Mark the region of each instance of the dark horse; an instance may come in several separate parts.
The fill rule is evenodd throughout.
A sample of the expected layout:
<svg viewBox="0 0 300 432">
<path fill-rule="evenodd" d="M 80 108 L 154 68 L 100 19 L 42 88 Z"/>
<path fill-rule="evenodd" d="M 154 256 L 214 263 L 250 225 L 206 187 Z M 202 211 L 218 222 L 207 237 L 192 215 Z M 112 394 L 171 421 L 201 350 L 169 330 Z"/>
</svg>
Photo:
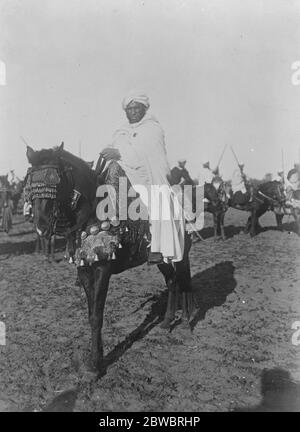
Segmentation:
<svg viewBox="0 0 300 432">
<path fill-rule="evenodd" d="M 203 192 L 204 200 L 204 211 L 211 213 L 213 215 L 214 231 L 214 238 L 216 241 L 220 235 L 223 240 L 227 239 L 226 238 L 224 230 L 224 220 L 225 214 L 229 206 L 228 207 L 229 196 L 227 195 L 226 184 L 221 178 L 219 184 L 216 188 L 213 183 L 205 183 Z M 202 188 L 202 186 L 196 185 L 190 177 L 187 178 L 183 177 L 183 181 L 179 184 L 183 187 L 190 184 L 193 188 L 192 196 L 193 206 L 193 212 L 197 211 L 195 207 L 197 199 L 196 197 L 197 193 L 197 188 Z M 170 185 L 178 184 L 178 180 L 182 180 L 182 179 L 171 174 L 171 178 Z"/>
<path fill-rule="evenodd" d="M 214 227 L 214 235 L 215 241 L 220 234 L 222 241 L 226 239 L 224 228 L 224 222 L 225 214 L 228 209 L 229 198 L 226 191 L 226 185 L 222 179 L 222 181 L 217 189 L 212 183 L 204 183 L 204 196 L 205 200 L 204 207 L 205 210 L 213 215 Z"/>
<path fill-rule="evenodd" d="M 251 198 L 249 193 L 246 196 L 245 203 L 237 203 L 231 190 L 231 197 L 229 201 L 229 205 L 234 208 L 250 212 L 246 227 L 246 232 L 250 232 L 250 236 L 255 236 L 259 225 L 259 218 L 269 210 L 274 211 L 278 227 L 282 230 L 282 210 L 285 200 L 283 185 L 280 181 L 270 181 L 261 184 L 254 188 L 252 196 Z"/>
<path fill-rule="evenodd" d="M 59 148 L 37 151 L 27 148 L 27 157 L 32 167 L 29 171 L 28 178 L 28 187 L 33 205 L 34 221 L 41 235 L 48 237 L 55 233 L 60 218 L 65 219 L 68 224 L 68 234 L 75 234 L 76 258 L 79 250 L 80 265 L 77 263 L 78 281 L 86 292 L 88 303 L 89 320 L 92 334 L 91 363 L 93 370 L 100 371 L 106 370 L 103 361 L 103 346 L 101 334 L 105 302 L 111 275 L 142 264 L 147 261 L 149 246 L 147 235 L 149 227 L 149 221 L 135 220 L 120 221 L 119 225 L 109 221 L 99 221 L 96 216 L 96 209 L 99 202 L 96 197 L 97 178 L 95 172 L 88 167 L 86 163 L 63 149 L 63 144 Z M 188 254 L 191 246 L 190 236 L 186 235 L 183 261 L 172 264 L 162 263 L 157 266 L 164 276 L 168 289 L 168 297 L 167 308 L 162 326 L 168 329 L 175 318 L 175 313 L 181 299 L 182 317 L 183 324 L 188 324 L 193 307 L 190 266 Z M 103 252 L 104 246 L 97 249 L 92 261 L 85 260 L 82 254 L 82 248 L 91 241 L 100 237 L 107 242 L 107 247 L 110 248 L 114 239 L 118 238 L 118 247 L 109 253 Z M 100 177 L 100 183 L 108 183 L 120 176 L 125 176 L 124 172 L 116 162 L 111 162 L 108 169 Z M 87 232 L 97 231 L 99 226 L 101 231 L 96 235 L 87 236 Z M 74 192 L 78 198 L 74 206 Z M 104 232 L 103 222 L 109 230 Z"/>
</svg>

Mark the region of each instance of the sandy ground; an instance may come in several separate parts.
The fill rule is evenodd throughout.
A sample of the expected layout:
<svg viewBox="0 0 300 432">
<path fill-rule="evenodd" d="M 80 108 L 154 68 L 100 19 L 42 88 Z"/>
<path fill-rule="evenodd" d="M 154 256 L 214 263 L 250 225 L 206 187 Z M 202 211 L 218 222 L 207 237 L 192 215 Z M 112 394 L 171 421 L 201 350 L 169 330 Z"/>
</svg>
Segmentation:
<svg viewBox="0 0 300 432">
<path fill-rule="evenodd" d="M 10 236 L 0 232 L 0 320 L 6 324 L 6 345 L 0 345 L 0 411 L 62 410 L 87 411 L 224 411 L 240 409 L 276 410 L 291 409 L 300 411 L 300 346 L 292 328 L 293 323 L 300 320 L 300 305 L 299 292 L 300 270 L 299 265 L 300 240 L 286 222 L 284 232 L 275 231 L 275 216 L 269 213 L 260 219 L 265 230 L 252 239 L 241 231 L 247 217 L 246 213 L 230 210 L 225 221 L 228 238 L 225 242 L 213 242 L 210 217 L 203 232 L 205 240 L 192 246 L 191 259 L 194 292 L 199 308 L 192 322 L 191 333 L 177 324 L 169 333 L 159 327 L 165 309 L 166 292 L 162 276 L 155 267 L 145 265 L 112 278 L 106 305 L 103 333 L 108 369 L 106 375 L 97 381 L 91 380 L 84 367 L 90 348 L 90 331 L 87 318 L 87 303 L 82 289 L 75 285 L 76 269 L 64 261 L 61 240 L 54 264 L 34 252 L 32 226 L 16 217 Z"/>
</svg>

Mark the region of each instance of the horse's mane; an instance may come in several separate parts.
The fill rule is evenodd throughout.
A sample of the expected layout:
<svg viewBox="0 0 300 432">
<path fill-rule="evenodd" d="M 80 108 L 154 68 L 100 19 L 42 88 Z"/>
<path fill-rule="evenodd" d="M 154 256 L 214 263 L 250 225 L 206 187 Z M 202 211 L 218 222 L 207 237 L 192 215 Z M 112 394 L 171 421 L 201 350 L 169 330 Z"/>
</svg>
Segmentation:
<svg viewBox="0 0 300 432">
<path fill-rule="evenodd" d="M 258 186 L 259 189 L 268 189 L 268 188 L 273 186 L 276 185 L 280 185 L 281 183 L 280 181 L 276 180 L 269 180 L 271 181 L 264 182 L 259 185 Z"/>
<path fill-rule="evenodd" d="M 65 150 L 61 150 L 60 153 L 60 158 L 64 161 L 68 163 L 74 168 L 80 171 L 80 173 L 86 177 L 92 177 L 94 181 L 96 179 L 96 175 L 94 171 L 89 166 L 85 161 Z"/>
<path fill-rule="evenodd" d="M 73 178 L 75 183 L 75 189 L 81 193 L 91 201 L 93 201 L 95 197 L 96 183 L 96 174 L 88 165 L 85 161 L 65 150 L 61 150 L 59 154 L 60 160 L 64 161 L 73 168 L 74 172 Z"/>
</svg>

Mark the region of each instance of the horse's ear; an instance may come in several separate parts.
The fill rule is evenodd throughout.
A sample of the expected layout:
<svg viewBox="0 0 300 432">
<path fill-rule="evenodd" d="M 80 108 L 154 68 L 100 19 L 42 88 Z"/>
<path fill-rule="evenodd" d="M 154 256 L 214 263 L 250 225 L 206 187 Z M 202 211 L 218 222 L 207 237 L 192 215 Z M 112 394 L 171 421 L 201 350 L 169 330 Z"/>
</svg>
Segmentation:
<svg viewBox="0 0 300 432">
<path fill-rule="evenodd" d="M 29 163 L 32 163 L 35 152 L 30 146 L 27 146 L 27 148 L 26 155 Z"/>
<path fill-rule="evenodd" d="M 64 142 L 62 142 L 61 145 L 53 148 L 54 152 L 58 154 L 59 156 L 61 153 L 64 149 Z"/>
</svg>

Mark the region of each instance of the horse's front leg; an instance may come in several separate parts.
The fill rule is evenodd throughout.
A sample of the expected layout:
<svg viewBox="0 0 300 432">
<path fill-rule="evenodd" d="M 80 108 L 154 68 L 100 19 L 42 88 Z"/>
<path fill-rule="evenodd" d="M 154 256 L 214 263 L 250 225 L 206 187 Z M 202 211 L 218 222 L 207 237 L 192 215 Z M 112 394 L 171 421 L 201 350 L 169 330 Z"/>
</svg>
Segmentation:
<svg viewBox="0 0 300 432">
<path fill-rule="evenodd" d="M 94 285 L 93 296 L 91 300 L 91 308 L 90 321 L 92 336 L 92 342 L 91 357 L 92 365 L 99 373 L 103 367 L 103 353 L 102 330 L 104 314 L 104 308 L 111 274 L 110 265 L 109 263 L 103 265 L 95 266 L 94 273 Z"/>
<path fill-rule="evenodd" d="M 87 296 L 89 312 L 89 320 L 91 328 L 91 340 L 92 344 L 91 349 L 91 369 L 100 373 L 103 369 L 103 345 L 101 332 L 103 324 L 104 309 L 111 273 L 109 262 L 104 264 L 95 264 L 90 268 L 78 268 L 78 276 L 82 285 L 83 285 Z"/>
<path fill-rule="evenodd" d="M 226 240 L 226 238 L 224 226 L 224 221 L 226 209 L 225 211 L 223 210 L 220 215 L 220 226 L 221 236 L 222 240 Z"/>
<path fill-rule="evenodd" d="M 283 217 L 285 215 L 281 214 L 275 213 L 276 221 L 277 226 L 280 231 L 283 231 L 283 225 L 282 223 Z"/>
<path fill-rule="evenodd" d="M 251 211 L 251 215 L 250 232 L 250 236 L 253 237 L 256 235 L 256 227 L 258 219 L 257 217 L 256 208 L 253 208 Z"/>
<path fill-rule="evenodd" d="M 40 238 L 39 234 L 36 233 L 35 249 L 35 253 L 40 253 L 41 245 L 41 236 Z"/>
<path fill-rule="evenodd" d="M 68 233 L 66 237 L 66 247 L 65 256 L 69 263 L 73 263 L 74 261 L 75 248 L 75 244 L 76 234 L 74 233 Z"/>
<path fill-rule="evenodd" d="M 40 237 L 41 242 L 41 246 L 42 254 L 44 254 L 47 258 L 49 250 L 49 245 L 48 240 L 44 237 Z"/>
<path fill-rule="evenodd" d="M 218 237 L 218 214 L 216 209 L 214 209 L 213 214 L 214 233 L 214 241 L 217 241 Z"/>
<path fill-rule="evenodd" d="M 91 266 L 79 267 L 78 270 L 78 278 L 85 291 L 87 297 L 89 322 L 91 327 L 91 346 L 90 369 L 95 372 L 100 372 L 104 369 L 103 360 L 103 348 L 102 335 L 101 333 L 103 324 L 104 308 L 111 274 L 110 267 L 110 263 L 100 264 Z"/>
</svg>

